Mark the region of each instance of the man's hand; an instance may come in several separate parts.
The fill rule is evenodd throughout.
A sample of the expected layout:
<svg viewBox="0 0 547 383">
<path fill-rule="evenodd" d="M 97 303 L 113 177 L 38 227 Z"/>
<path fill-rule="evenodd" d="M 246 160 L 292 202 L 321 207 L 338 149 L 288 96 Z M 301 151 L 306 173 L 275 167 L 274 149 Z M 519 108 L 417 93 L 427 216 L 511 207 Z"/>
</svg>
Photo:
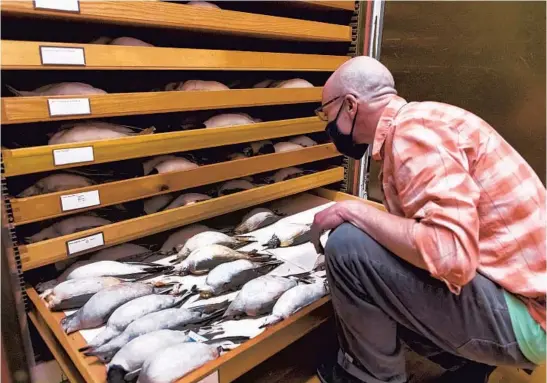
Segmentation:
<svg viewBox="0 0 547 383">
<path fill-rule="evenodd" d="M 343 201 L 337 203 L 326 209 L 316 214 L 311 229 L 311 241 L 313 244 L 317 253 L 324 254 L 324 249 L 320 241 L 320 236 L 326 231 L 331 230 L 336 228 L 347 220 L 347 215 L 345 214 L 350 207 L 356 208 L 355 203 L 360 204 L 356 201 Z"/>
<path fill-rule="evenodd" d="M 421 269 L 428 270 L 424 260 L 416 247 L 414 237 L 415 225 L 421 225 L 413 219 L 396 216 L 384 211 L 379 210 L 363 201 L 355 200 L 349 200 L 340 202 L 316 214 L 311 229 L 311 241 L 319 254 L 323 254 L 324 250 L 320 242 L 320 238 L 324 231 L 335 229 L 344 222 L 350 223 L 367 234 L 396 255 Z"/>
</svg>

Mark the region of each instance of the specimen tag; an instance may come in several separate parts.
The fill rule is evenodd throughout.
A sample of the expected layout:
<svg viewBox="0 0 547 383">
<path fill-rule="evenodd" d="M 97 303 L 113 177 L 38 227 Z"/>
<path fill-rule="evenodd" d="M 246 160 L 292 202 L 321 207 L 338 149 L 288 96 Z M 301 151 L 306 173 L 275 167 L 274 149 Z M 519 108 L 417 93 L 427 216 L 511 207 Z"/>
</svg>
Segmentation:
<svg viewBox="0 0 547 383">
<path fill-rule="evenodd" d="M 79 0 L 34 0 L 35 9 L 57 10 L 67 12 L 80 12 Z"/>
<path fill-rule="evenodd" d="M 68 255 L 72 255 L 78 253 L 91 249 L 105 245 L 104 244 L 104 236 L 102 232 L 96 234 L 81 238 L 69 241 L 66 242 Z"/>
<path fill-rule="evenodd" d="M 56 166 L 72 164 L 76 163 L 89 162 L 94 161 L 94 155 L 92 146 L 88 146 L 86 147 L 59 149 L 53 150 L 54 164 Z"/>
<path fill-rule="evenodd" d="M 42 65 L 70 65 L 85 66 L 86 63 L 85 58 L 85 52 L 84 48 L 78 47 L 67 47 L 45 46 L 40 46 L 40 54 Z"/>
<path fill-rule="evenodd" d="M 207 340 L 208 339 L 192 331 L 189 331 L 188 336 L 190 338 L 194 341 L 200 343 L 201 343 Z"/>
<path fill-rule="evenodd" d="M 98 190 L 91 191 L 61 196 L 61 201 L 62 211 L 67 211 L 79 209 L 88 207 L 93 206 L 100 205 L 100 199 Z"/>
<path fill-rule="evenodd" d="M 71 98 L 67 99 L 48 99 L 48 108 L 50 117 L 63 116 L 88 115 L 91 114 L 91 109 L 90 102 L 88 98 Z"/>
</svg>

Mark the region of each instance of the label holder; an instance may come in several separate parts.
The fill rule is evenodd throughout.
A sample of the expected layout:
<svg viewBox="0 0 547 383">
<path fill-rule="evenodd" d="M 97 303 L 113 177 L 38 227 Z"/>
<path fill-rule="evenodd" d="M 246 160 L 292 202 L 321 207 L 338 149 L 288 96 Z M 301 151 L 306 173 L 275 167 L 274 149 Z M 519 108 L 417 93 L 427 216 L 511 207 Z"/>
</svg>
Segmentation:
<svg viewBox="0 0 547 383">
<path fill-rule="evenodd" d="M 105 232 L 101 231 L 96 233 L 82 237 L 71 240 L 66 241 L 65 244 L 67 257 L 71 257 L 80 255 L 97 249 L 102 248 L 105 246 L 104 235 L 104 233 Z M 69 245 L 72 241 L 73 242 L 87 238 L 98 236 L 99 234 L 102 242 L 102 244 L 101 245 L 93 247 L 83 250 L 71 253 L 70 250 Z"/>
<path fill-rule="evenodd" d="M 41 65 L 46 67 L 51 66 L 60 66 L 81 67 L 85 67 L 87 62 L 86 61 L 85 49 L 84 47 L 74 46 L 61 46 L 43 45 L 39 45 L 38 49 L 39 51 Z M 83 64 L 58 64 L 60 63 L 52 64 L 44 63 L 43 55 L 42 50 L 44 48 L 58 48 L 75 49 L 80 50 L 82 51 L 83 59 Z M 69 11 L 64 11 L 64 12 L 68 12 L 73 13 Z"/>
<path fill-rule="evenodd" d="M 64 212 L 78 211 L 82 209 L 86 209 L 91 207 L 100 206 L 101 202 L 100 201 L 100 195 L 99 190 L 90 190 L 92 191 L 80 192 L 82 193 L 69 194 L 63 195 L 59 197 L 59 202 L 61 211 Z M 96 201 L 89 202 L 84 206 L 75 207 L 71 208 L 65 207 L 63 203 L 63 198 L 73 197 L 76 196 L 82 196 L 85 198 L 96 198 Z"/>
<path fill-rule="evenodd" d="M 61 149 L 53 149 L 52 151 L 53 165 L 56 167 L 69 166 L 74 164 L 89 163 L 94 163 L 95 160 L 94 155 L 94 150 L 93 146 L 84 146 L 86 147 L 70 148 L 66 149 L 70 149 L 91 148 L 92 159 L 91 160 L 83 161 L 79 161 L 67 163 L 59 164 L 57 162 L 55 152 Z"/>
<path fill-rule="evenodd" d="M 37 0 L 33 0 L 33 6 L 35 10 L 42 11 L 53 11 L 61 13 L 77 14 L 81 14 L 80 2 L 79 0 L 75 0 L 77 5 L 77 10 L 71 10 L 59 9 L 53 8 L 41 7 L 37 5 Z"/>
<path fill-rule="evenodd" d="M 55 118 L 69 116 L 83 116 L 92 115 L 93 113 L 91 100 L 87 97 L 65 97 L 61 98 L 50 98 L 46 99 L 46 103 L 48 111 L 48 114 L 50 118 Z M 88 103 L 89 112 L 82 113 L 60 114 L 52 114 L 51 106 L 50 104 L 50 100 L 70 100 L 73 99 L 86 99 Z"/>
</svg>

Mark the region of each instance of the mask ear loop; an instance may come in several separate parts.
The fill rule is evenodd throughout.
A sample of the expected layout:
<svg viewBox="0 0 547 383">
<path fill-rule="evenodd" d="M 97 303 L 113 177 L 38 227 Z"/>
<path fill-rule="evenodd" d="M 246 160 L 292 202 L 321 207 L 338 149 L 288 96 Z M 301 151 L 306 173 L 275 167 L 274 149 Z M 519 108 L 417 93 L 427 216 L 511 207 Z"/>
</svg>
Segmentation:
<svg viewBox="0 0 547 383">
<path fill-rule="evenodd" d="M 334 121 L 335 122 L 337 123 L 337 121 L 343 108 L 344 103 L 345 101 L 345 97 L 342 101 L 341 107 L 340 107 L 338 112 Z M 342 132 L 337 131 L 340 133 Z"/>
<path fill-rule="evenodd" d="M 328 122 L 326 127 L 325 130 L 330 138 L 332 139 L 333 138 L 328 130 L 328 126 L 332 123 L 335 123 L 336 125 L 336 134 L 342 134 L 338 129 L 337 121 L 342 110 L 344 101 L 343 99 L 342 103 L 341 107 L 340 107 L 334 120 L 330 122 Z"/>
<path fill-rule="evenodd" d="M 353 142 L 353 134 L 355 126 L 357 114 L 358 111 L 357 111 L 354 117 L 352 124 L 352 128 L 350 132 L 350 137 L 352 140 Z M 345 96 L 342 101 L 341 107 L 340 107 L 338 112 L 337 113 L 336 118 L 332 121 L 337 123 L 337 121 L 343 108 L 345 101 Z M 344 135 L 339 131 L 338 127 L 338 123 L 336 129 L 338 134 Z M 353 94 L 352 95 L 357 98 L 359 97 Z"/>
<path fill-rule="evenodd" d="M 353 137 L 354 130 L 356 122 L 356 118 L 357 116 L 358 110 L 357 110 L 353 119 L 352 126 L 350 133 L 350 137 L 352 141 L 353 142 L 354 142 Z"/>
</svg>

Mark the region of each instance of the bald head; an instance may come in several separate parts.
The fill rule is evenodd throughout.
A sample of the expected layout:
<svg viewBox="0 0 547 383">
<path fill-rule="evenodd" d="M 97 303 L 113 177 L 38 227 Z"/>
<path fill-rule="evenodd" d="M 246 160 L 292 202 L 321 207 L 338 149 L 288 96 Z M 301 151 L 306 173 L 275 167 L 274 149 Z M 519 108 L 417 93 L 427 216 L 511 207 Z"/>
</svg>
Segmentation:
<svg viewBox="0 0 547 383">
<path fill-rule="evenodd" d="M 325 92 L 331 97 L 347 94 L 354 94 L 365 100 L 372 100 L 380 98 L 387 95 L 393 95 L 397 94 L 395 87 L 393 76 L 385 66 L 375 59 L 365 56 L 359 56 L 349 60 L 340 66 L 330 77 L 325 85 Z"/>
<path fill-rule="evenodd" d="M 331 75 L 324 87 L 322 97 L 323 109 L 327 121 L 336 125 L 337 132 L 344 136 L 350 136 L 353 144 L 371 144 L 374 140 L 376 128 L 383 112 L 393 97 L 397 95 L 392 74 L 385 66 L 375 59 L 364 56 L 359 56 L 344 63 Z"/>
</svg>

